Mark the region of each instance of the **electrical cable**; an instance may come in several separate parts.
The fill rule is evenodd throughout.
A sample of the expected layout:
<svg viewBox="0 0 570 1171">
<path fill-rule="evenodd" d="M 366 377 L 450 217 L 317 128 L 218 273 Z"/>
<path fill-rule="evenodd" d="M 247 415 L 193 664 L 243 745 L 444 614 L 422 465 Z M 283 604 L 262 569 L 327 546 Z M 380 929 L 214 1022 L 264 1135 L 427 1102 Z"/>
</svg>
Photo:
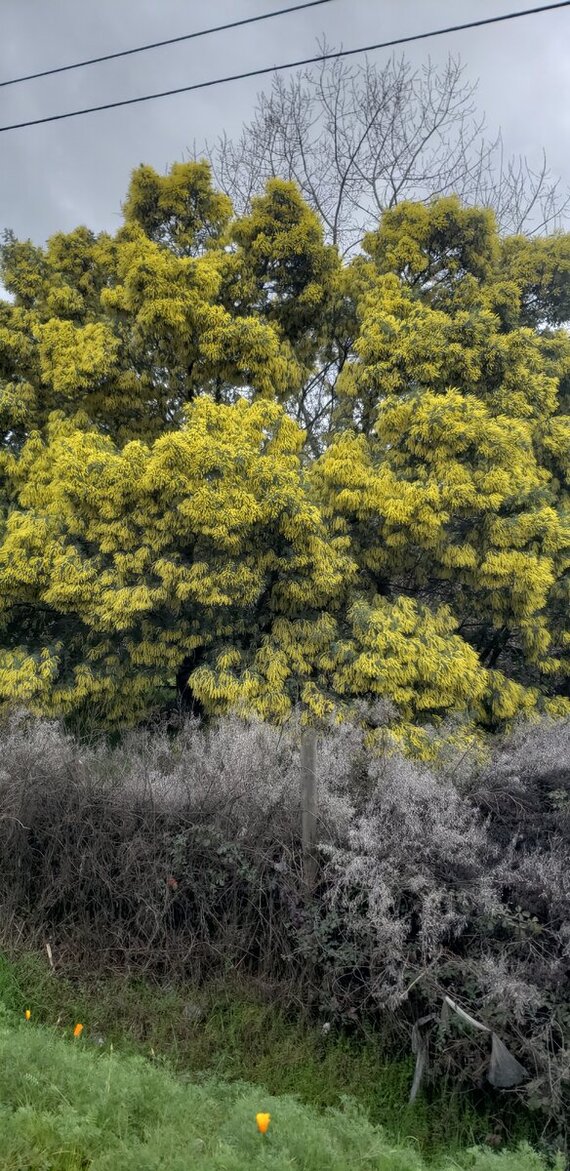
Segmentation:
<svg viewBox="0 0 570 1171">
<path fill-rule="evenodd" d="M 334 1 L 332 0 L 305 0 L 305 2 L 288 7 L 182 35 L 103 55 L 62 66 L 46 69 L 0 82 L 0 88 L 6 87 L 29 81 L 70 71 L 166 46 L 188 41 L 221 32 L 235 29 L 291 13 L 320 6 Z"/>
<path fill-rule="evenodd" d="M 282 71 L 342 58 L 419 41 L 426 39 L 494 24 L 558 9 L 570 7 L 570 0 L 558 0 L 558 2 L 488 18 L 394 39 L 353 49 L 335 51 L 278 65 L 268 66 L 150 94 L 115 101 L 26 121 L 0 126 L 0 133 L 59 121 L 90 114 L 217 86 L 240 80 L 250 79 Z"/>
</svg>

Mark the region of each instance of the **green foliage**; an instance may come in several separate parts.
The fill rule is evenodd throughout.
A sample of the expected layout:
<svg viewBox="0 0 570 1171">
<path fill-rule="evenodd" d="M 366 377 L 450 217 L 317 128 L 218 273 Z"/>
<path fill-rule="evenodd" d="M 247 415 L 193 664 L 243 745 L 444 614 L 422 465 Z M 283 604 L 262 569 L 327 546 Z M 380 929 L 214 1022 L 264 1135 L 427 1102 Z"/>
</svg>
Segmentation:
<svg viewBox="0 0 570 1171">
<path fill-rule="evenodd" d="M 89 1165 L 95 1171 L 112 1168 L 159 1168 L 186 1168 L 191 1155 L 193 1167 L 205 1169 L 255 1167 L 326 1169 L 381 1168 L 385 1171 L 422 1171 L 425 1163 L 411 1147 L 395 1145 L 347 1100 L 342 1110 L 327 1110 L 323 1117 L 291 1096 L 277 1096 L 243 1082 L 226 1083 L 210 1076 L 195 1082 L 176 1078 L 164 1066 L 93 1044 L 86 1030 L 80 1042 L 70 1040 L 71 1029 L 58 1036 L 59 1030 L 23 1023 L 17 1028 L 6 1017 L 0 1023 L 0 1094 L 1 1168 L 48 1167 L 53 1171 L 76 1171 Z M 436 1167 L 468 1167 L 478 1171 L 540 1171 L 544 1162 L 528 1148 L 498 1156 L 481 1150 L 456 1155 L 452 1163 L 441 1157 Z M 267 1139 L 262 1139 L 255 1128 L 255 1114 L 268 1109 L 273 1117 Z"/>
<path fill-rule="evenodd" d="M 322 224 L 303 199 L 294 183 L 276 179 L 268 181 L 265 195 L 252 200 L 251 214 L 237 221 L 233 229 L 233 237 L 240 248 L 233 259 L 238 285 L 234 292 L 243 299 L 245 295 L 263 318 L 277 325 L 281 334 L 290 342 L 298 356 L 309 371 L 318 354 L 318 344 L 323 341 L 341 264 L 336 249 L 324 244 Z"/>
<path fill-rule="evenodd" d="M 446 1086 L 440 1098 L 408 1104 L 412 1059 L 386 1052 L 386 1039 L 374 1032 L 367 1038 L 345 1036 L 334 1031 L 325 1036 L 319 1026 L 304 1019 L 292 1020 L 277 1003 L 268 1003 L 252 983 L 212 982 L 204 989 L 181 984 L 165 988 L 140 980 L 109 976 L 71 981 L 60 975 L 55 979 L 42 958 L 27 954 L 10 961 L 0 956 L 0 997 L 13 1023 L 21 1020 L 24 1007 L 32 1005 L 33 1022 L 54 1028 L 58 1020 L 71 1029 L 76 1021 L 86 1022 L 86 1041 L 108 1053 L 110 1045 L 127 1056 L 145 1056 L 183 1076 L 198 1079 L 206 1074 L 229 1081 L 245 1081 L 262 1086 L 273 1095 L 293 1094 L 320 1111 L 337 1106 L 345 1095 L 360 1103 L 375 1124 L 382 1126 L 396 1143 L 412 1140 L 422 1152 L 433 1155 L 477 1142 L 493 1129 L 494 1112 L 476 1108 L 463 1096 L 452 1096 Z M 529 1133 L 523 1113 L 509 1120 L 510 1142 Z"/>
<path fill-rule="evenodd" d="M 51 238 L 45 251 L 7 237 L 2 253 L 2 279 L 15 302 L 2 304 L 0 316 L 0 370 L 4 389 L 0 395 L 0 435 L 4 432 L 4 448 L 19 450 L 33 429 L 45 430 L 51 414 L 57 410 L 72 419 L 84 411 L 101 431 L 122 443 L 136 437 L 152 439 L 181 424 L 184 407 L 199 392 L 209 392 L 218 402 L 233 401 L 239 389 L 249 390 L 253 397 L 287 397 L 298 387 L 301 375 L 290 347 L 257 312 L 237 314 L 224 308 L 223 270 L 228 258 L 217 237 L 229 215 L 227 198 L 212 191 L 206 164 L 176 165 L 164 180 L 144 166 L 134 173 L 126 205 L 126 222 L 113 240 L 104 233 L 96 237 L 85 228 Z M 21 402 L 14 419 L 14 401 Z"/>
<path fill-rule="evenodd" d="M 505 239 L 501 247 L 500 270 L 505 279 L 513 284 L 518 292 L 519 318 L 520 324 L 534 328 L 547 326 L 556 327 L 566 325 L 570 319 L 570 238 L 567 234 L 532 238 L 516 236 Z"/>
<path fill-rule="evenodd" d="M 75 980 L 53 975 L 44 958 L 29 952 L 9 960 L 0 954 L 0 999 L 12 1024 L 20 1023 L 24 1009 L 31 1005 L 34 1024 L 71 1031 L 76 1021 L 85 1022 L 86 1044 L 108 1054 L 110 1047 L 127 1056 L 143 1056 L 187 1079 L 201 1080 L 206 1076 L 262 1086 L 273 1096 L 293 1095 L 320 1112 L 337 1107 L 346 1097 L 358 1103 L 376 1127 L 380 1125 L 394 1143 L 411 1143 L 429 1160 L 479 1144 L 498 1127 L 509 1148 L 526 1139 L 534 1145 L 540 1141 L 541 1119 L 528 1114 L 518 1103 L 455 1092 L 449 1082 L 409 1105 L 409 1089 L 413 1075 L 412 1056 L 398 1053 L 391 1038 L 378 1030 L 351 1036 L 334 1029 L 325 1034 L 319 1024 L 291 1013 L 263 995 L 255 984 L 230 979 L 198 988 L 181 983 L 164 987 L 154 982 L 120 976 L 82 976 Z"/>
<path fill-rule="evenodd" d="M 365 251 L 372 256 L 379 271 L 383 273 L 394 272 L 411 287 L 433 285 L 438 289 L 442 285 L 449 290 L 457 280 L 468 273 L 483 281 L 492 274 L 499 250 L 495 221 L 492 211 L 463 207 L 458 199 L 453 196 L 440 198 L 429 205 L 404 201 L 383 216 L 378 230 L 367 234 L 363 241 Z"/>
<path fill-rule="evenodd" d="M 189 653 L 211 648 L 211 657 L 195 679 L 195 693 L 211 708 L 247 700 L 250 692 L 275 715 L 288 715 L 293 699 L 284 686 L 293 670 L 270 675 L 265 704 L 251 667 L 259 642 L 281 615 L 332 605 L 351 567 L 342 538 L 331 539 L 303 488 L 299 457 L 301 433 L 276 404 L 218 406 L 205 397 L 189 407 L 185 426 L 148 446 L 135 440 L 121 449 L 90 426 L 53 419 L 45 443 L 37 435 L 27 443 L 14 471 L 20 487 L 19 506 L 10 512 L 0 555 L 5 648 L 0 657 L 0 686 L 5 697 L 25 698 L 32 709 L 67 715 L 80 702 L 101 705 L 107 719 L 119 724 L 140 719 Z M 33 617 L 38 606 L 46 617 L 33 647 Z M 28 655 L 16 645 L 29 613 Z"/>
<path fill-rule="evenodd" d="M 561 325 L 570 314 L 569 237 L 500 239 L 491 211 L 464 208 L 456 197 L 394 207 L 364 239 L 364 253 L 347 264 L 324 239 L 323 225 L 293 184 L 273 177 L 242 218 L 235 218 L 227 196 L 215 191 L 207 163 L 184 163 L 160 177 L 150 166 L 134 171 L 124 207 L 125 221 L 113 237 L 83 229 L 54 236 L 43 249 L 7 235 L 2 251 L 2 278 L 13 299 L 0 305 L 0 701 L 30 703 L 37 712 L 71 715 L 89 707 L 103 723 L 120 726 L 150 716 L 176 694 L 190 697 L 210 714 L 238 706 L 282 722 L 299 702 L 309 720 L 344 714 L 358 698 L 381 697 L 393 700 L 401 733 L 419 750 L 425 725 L 456 713 L 468 725 L 494 729 L 537 707 L 557 715 L 567 709 L 570 590 L 569 445 L 570 340 Z"/>
<path fill-rule="evenodd" d="M 455 630 L 479 655 L 481 689 L 471 688 L 475 706 L 482 697 L 491 725 L 539 702 L 554 711 L 562 709 L 556 694 L 564 693 L 569 633 L 561 599 L 566 597 L 570 546 L 568 417 L 557 394 L 568 373 L 570 346 L 565 330 L 554 334 L 530 327 L 529 311 L 521 309 L 537 271 L 542 282 L 540 317 L 550 320 L 545 305 L 552 299 L 552 320 L 560 319 L 567 238 L 545 242 L 544 255 L 560 262 L 554 276 L 543 273 L 540 249 L 527 241 L 505 242 L 502 255 L 491 213 L 462 209 L 457 199 L 444 199 L 429 207 L 405 204 L 385 214 L 379 229 L 364 241 L 376 273 L 360 298 L 361 325 L 353 361 L 346 365 L 338 382 L 337 432 L 313 470 L 316 489 L 335 531 L 349 535 L 353 552 L 372 590 L 392 598 L 402 591 L 435 607 L 447 602 L 456 620 Z M 509 682 L 484 674 L 499 667 Z M 510 301 L 511 323 L 500 312 Z M 508 262 L 511 285 L 502 280 Z"/>
<path fill-rule="evenodd" d="M 141 166 L 133 173 L 123 210 L 127 223 L 137 223 L 150 239 L 171 249 L 178 255 L 193 256 L 214 245 L 224 236 L 232 214 L 231 200 L 212 188 L 209 167 L 205 162 L 174 163 L 168 174 L 162 177 L 150 166 Z"/>
</svg>

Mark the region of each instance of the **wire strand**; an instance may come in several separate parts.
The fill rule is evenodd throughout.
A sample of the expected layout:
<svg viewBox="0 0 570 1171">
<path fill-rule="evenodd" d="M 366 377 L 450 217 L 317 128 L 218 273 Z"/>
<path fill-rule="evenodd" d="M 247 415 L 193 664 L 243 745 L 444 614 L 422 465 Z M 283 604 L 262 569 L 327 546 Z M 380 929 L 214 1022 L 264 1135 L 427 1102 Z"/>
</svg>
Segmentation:
<svg viewBox="0 0 570 1171">
<path fill-rule="evenodd" d="M 137 104 L 162 98 L 200 90 L 282 71 L 402 45 L 452 33 L 495 24 L 570 6 L 570 0 L 558 0 L 558 3 L 552 3 L 501 15 L 390 40 L 353 49 L 335 51 L 278 65 L 274 65 L 196 83 L 163 91 L 115 101 L 31 120 L 0 126 L 0 133 L 64 120 L 89 114 Z"/>
<path fill-rule="evenodd" d="M 46 69 L 0 82 L 0 88 L 6 87 L 41 78 L 74 70 L 108 61 L 141 53 L 158 48 L 191 40 L 257 23 L 283 15 L 320 6 L 334 1 L 332 0 L 305 0 L 305 2 L 288 7 L 182 35 L 99 56 L 62 66 Z"/>
</svg>

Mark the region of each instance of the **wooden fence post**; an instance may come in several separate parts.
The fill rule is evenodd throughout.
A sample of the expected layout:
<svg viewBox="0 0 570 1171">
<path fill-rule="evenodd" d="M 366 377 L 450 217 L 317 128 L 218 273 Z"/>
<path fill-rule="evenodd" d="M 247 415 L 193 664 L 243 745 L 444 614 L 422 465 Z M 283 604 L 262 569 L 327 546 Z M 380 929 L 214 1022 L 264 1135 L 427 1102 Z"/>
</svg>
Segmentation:
<svg viewBox="0 0 570 1171">
<path fill-rule="evenodd" d="M 300 781 L 302 825 L 303 872 L 306 884 L 310 887 L 314 886 L 317 870 L 316 859 L 314 850 L 317 832 L 317 817 L 318 801 L 316 768 L 317 758 L 317 738 L 316 729 L 309 727 L 303 727 L 301 735 L 301 776 Z"/>
</svg>

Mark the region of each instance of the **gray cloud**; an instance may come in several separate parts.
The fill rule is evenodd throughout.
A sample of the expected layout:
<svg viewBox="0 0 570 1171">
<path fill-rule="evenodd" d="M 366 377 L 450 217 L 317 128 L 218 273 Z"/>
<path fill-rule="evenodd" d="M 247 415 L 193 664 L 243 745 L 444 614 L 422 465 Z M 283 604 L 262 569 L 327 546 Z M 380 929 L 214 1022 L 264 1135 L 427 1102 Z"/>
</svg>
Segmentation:
<svg viewBox="0 0 570 1171">
<path fill-rule="evenodd" d="M 233 134 L 252 113 L 260 79 L 0 135 L 0 224 L 40 242 L 56 230 L 68 230 L 80 223 L 112 230 L 119 224 L 121 202 L 133 167 L 145 161 L 162 171 L 173 161 L 184 158 L 192 143 L 214 138 L 224 130 Z M 316 39 L 325 33 L 329 43 L 347 48 L 435 27 L 484 17 L 527 6 L 524 0 L 379 0 L 336 0 L 328 6 L 220 35 L 0 90 L 0 124 L 149 92 L 308 55 L 316 50 Z M 471 77 L 480 79 L 479 98 L 491 131 L 502 125 L 506 149 L 539 159 L 544 146 L 552 169 L 570 186 L 570 9 L 449 36 L 407 48 L 407 56 L 415 63 L 443 61 L 449 51 L 460 55 Z M 217 0 L 208 4 L 176 0 L 3 0 L 0 51 L 0 79 L 170 36 L 283 6 L 283 0 Z M 386 52 L 371 55 L 382 64 Z"/>
</svg>

